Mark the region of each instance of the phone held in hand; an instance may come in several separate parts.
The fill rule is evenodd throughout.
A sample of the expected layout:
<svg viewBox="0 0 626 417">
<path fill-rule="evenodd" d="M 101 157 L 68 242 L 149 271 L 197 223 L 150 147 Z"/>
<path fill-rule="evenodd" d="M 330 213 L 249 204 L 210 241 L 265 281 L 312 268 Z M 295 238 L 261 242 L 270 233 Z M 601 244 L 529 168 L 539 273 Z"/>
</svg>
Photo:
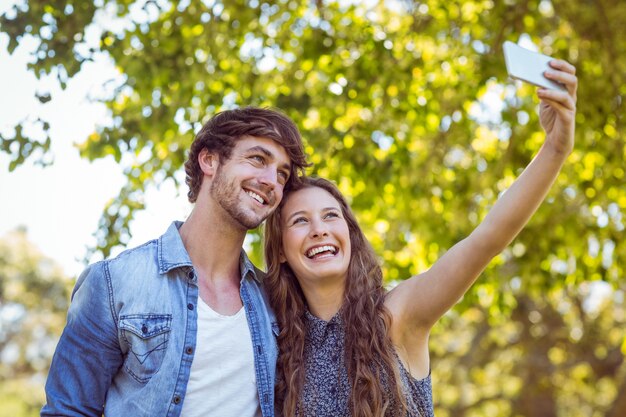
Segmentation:
<svg viewBox="0 0 626 417">
<path fill-rule="evenodd" d="M 548 79 L 542 74 L 547 70 L 552 68 L 547 64 L 554 58 L 524 48 L 510 41 L 503 42 L 503 48 L 507 72 L 511 78 L 520 80 L 540 87 L 565 91 L 565 87 L 559 83 Z"/>
</svg>

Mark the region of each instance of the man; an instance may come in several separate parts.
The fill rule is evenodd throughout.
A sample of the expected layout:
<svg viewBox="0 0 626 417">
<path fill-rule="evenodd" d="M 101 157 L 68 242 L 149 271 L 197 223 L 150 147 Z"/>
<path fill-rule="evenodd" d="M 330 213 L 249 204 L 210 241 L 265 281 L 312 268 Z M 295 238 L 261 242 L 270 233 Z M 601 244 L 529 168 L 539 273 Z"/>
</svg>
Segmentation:
<svg viewBox="0 0 626 417">
<path fill-rule="evenodd" d="M 242 246 L 247 230 L 257 227 L 280 203 L 284 187 L 307 165 L 300 135 L 294 123 L 281 113 L 269 109 L 245 108 L 219 113 L 206 123 L 193 142 L 185 167 L 190 201 L 196 204 L 185 223 L 174 222 L 160 238 L 124 252 L 115 258 L 90 265 L 80 276 L 73 292 L 66 325 L 55 353 L 46 385 L 47 404 L 42 408 L 41 416 L 121 416 L 128 417 L 183 416 L 273 416 L 277 324 L 260 286 L 261 274 L 248 260 Z"/>
</svg>

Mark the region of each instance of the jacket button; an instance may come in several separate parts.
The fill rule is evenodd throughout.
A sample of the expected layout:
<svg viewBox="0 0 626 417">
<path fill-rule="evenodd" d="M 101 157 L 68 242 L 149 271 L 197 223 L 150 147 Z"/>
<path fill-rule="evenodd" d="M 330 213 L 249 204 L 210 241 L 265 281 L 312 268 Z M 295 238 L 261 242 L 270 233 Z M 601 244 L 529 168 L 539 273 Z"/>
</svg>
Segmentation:
<svg viewBox="0 0 626 417">
<path fill-rule="evenodd" d="M 192 354 L 193 352 L 193 348 L 191 347 L 187 347 L 185 351 L 186 351 L 187 354 Z"/>
<path fill-rule="evenodd" d="M 148 331 L 148 329 L 146 325 L 144 324 L 143 323 L 141 330 L 143 334 L 146 334 Z"/>
<path fill-rule="evenodd" d="M 190 280 L 193 280 L 194 278 L 194 271 L 192 270 L 190 271 L 189 271 L 187 275 Z"/>
<path fill-rule="evenodd" d="M 177 396 L 174 396 L 173 400 L 174 404 L 178 404 L 182 401 L 181 400 L 180 396 L 176 395 Z"/>
<path fill-rule="evenodd" d="M 193 310 L 194 309 L 194 305 L 191 303 L 190 302 L 187 306 L 187 307 L 189 310 Z"/>
</svg>

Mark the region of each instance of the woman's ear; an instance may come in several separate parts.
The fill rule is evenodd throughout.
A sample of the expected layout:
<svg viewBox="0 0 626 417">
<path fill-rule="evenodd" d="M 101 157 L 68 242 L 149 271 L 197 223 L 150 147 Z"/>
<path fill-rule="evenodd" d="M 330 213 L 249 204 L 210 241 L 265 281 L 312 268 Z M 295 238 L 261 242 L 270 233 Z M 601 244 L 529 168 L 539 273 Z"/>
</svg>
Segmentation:
<svg viewBox="0 0 626 417">
<path fill-rule="evenodd" d="M 219 162 L 219 158 L 217 154 L 212 152 L 205 148 L 199 153 L 198 158 L 198 162 L 201 169 L 205 175 L 212 177 L 215 173 Z"/>
<path fill-rule="evenodd" d="M 285 263 L 287 261 L 282 250 L 280 250 L 279 255 L 279 262 L 281 263 Z"/>
</svg>

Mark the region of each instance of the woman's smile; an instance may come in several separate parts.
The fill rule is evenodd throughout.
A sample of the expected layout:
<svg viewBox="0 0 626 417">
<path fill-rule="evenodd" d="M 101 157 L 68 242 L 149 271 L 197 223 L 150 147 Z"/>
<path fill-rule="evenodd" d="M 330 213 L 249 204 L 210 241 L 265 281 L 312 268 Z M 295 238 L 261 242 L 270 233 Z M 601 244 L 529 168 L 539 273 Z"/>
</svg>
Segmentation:
<svg viewBox="0 0 626 417">
<path fill-rule="evenodd" d="M 342 285 L 348 270 L 351 253 L 349 230 L 343 214 L 340 205 L 331 194 L 321 188 L 309 187 L 292 193 L 282 209 L 283 226 L 283 261 L 287 261 L 302 285 L 303 281 L 312 283 L 324 281 L 327 285 L 331 281 Z"/>
</svg>

